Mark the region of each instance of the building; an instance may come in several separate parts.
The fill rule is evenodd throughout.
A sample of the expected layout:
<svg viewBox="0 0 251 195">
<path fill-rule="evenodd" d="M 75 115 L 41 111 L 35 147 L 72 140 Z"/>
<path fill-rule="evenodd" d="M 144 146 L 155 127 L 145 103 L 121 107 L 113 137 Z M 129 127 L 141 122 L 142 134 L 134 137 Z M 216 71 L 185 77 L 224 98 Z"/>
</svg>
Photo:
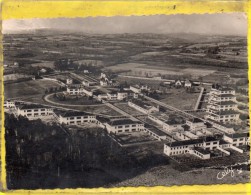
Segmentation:
<svg viewBox="0 0 251 195">
<path fill-rule="evenodd" d="M 96 124 L 100 127 L 104 129 L 105 127 L 105 123 L 109 122 L 110 120 L 111 119 L 101 116 L 96 116 Z"/>
<path fill-rule="evenodd" d="M 96 90 L 86 87 L 83 87 L 82 90 L 85 95 L 89 96 L 93 96 L 93 92 Z"/>
<path fill-rule="evenodd" d="M 204 121 L 198 118 L 194 118 L 186 120 L 186 124 L 189 126 L 191 131 L 197 131 L 202 130 L 206 128 L 207 128 L 207 127 L 204 122 Z"/>
<path fill-rule="evenodd" d="M 73 79 L 69 78 L 66 79 L 66 84 L 69 85 L 73 84 Z"/>
<path fill-rule="evenodd" d="M 47 70 L 43 68 L 39 71 L 42 73 L 46 73 L 47 71 Z"/>
<path fill-rule="evenodd" d="M 190 88 L 194 85 L 192 81 L 187 79 L 186 79 L 184 83 L 184 87 L 189 88 Z"/>
<path fill-rule="evenodd" d="M 225 141 L 233 145 L 234 146 L 250 145 L 249 134 L 250 133 L 235 133 L 233 134 L 224 134 L 223 139 Z"/>
<path fill-rule="evenodd" d="M 19 104 L 17 107 L 17 115 L 25 116 L 26 117 L 30 119 L 36 118 L 40 118 L 44 116 L 53 115 L 53 109 L 49 107 L 37 104 Z"/>
<path fill-rule="evenodd" d="M 122 91 L 117 92 L 117 99 L 120 100 L 124 100 L 128 98 L 128 92 L 124 90 L 120 90 Z"/>
<path fill-rule="evenodd" d="M 175 80 L 174 84 L 176 88 L 177 87 L 181 87 L 182 85 L 182 84 L 181 80 Z"/>
<path fill-rule="evenodd" d="M 131 90 L 129 89 L 131 88 L 125 88 L 121 91 L 127 92 L 128 98 L 138 98 L 139 94 L 134 92 Z"/>
<path fill-rule="evenodd" d="M 85 123 L 96 123 L 96 116 L 92 114 L 84 112 L 72 111 L 55 110 L 54 113 L 54 115 L 57 120 L 60 124 L 73 125 L 77 125 Z"/>
<path fill-rule="evenodd" d="M 107 94 L 105 94 L 101 93 L 103 94 L 98 94 L 97 96 L 98 100 L 102 101 L 103 100 L 107 100 L 108 98 Z"/>
<path fill-rule="evenodd" d="M 219 142 L 221 141 L 213 137 L 206 137 L 202 139 L 196 139 L 180 141 L 173 142 L 164 144 L 164 153 L 169 156 L 173 156 L 183 154 L 190 153 L 188 154 L 193 154 L 200 158 L 204 159 L 208 159 L 210 158 L 210 154 L 209 151 L 215 149 L 219 148 Z"/>
<path fill-rule="evenodd" d="M 101 73 L 100 78 L 100 79 L 103 78 L 107 78 L 106 74 L 105 73 Z"/>
<path fill-rule="evenodd" d="M 168 141 L 174 141 L 171 137 L 167 136 L 167 134 L 162 131 L 154 126 L 147 125 L 144 130 L 144 131 L 155 138 L 160 141 L 163 140 L 167 140 L 169 138 L 170 140 Z"/>
<path fill-rule="evenodd" d="M 128 101 L 128 105 L 145 114 L 150 114 L 155 112 L 159 112 L 159 108 L 158 106 L 154 106 L 146 102 L 144 102 L 140 100 L 136 99 L 131 99 L 133 100 Z"/>
<path fill-rule="evenodd" d="M 143 131 L 144 129 L 144 124 L 142 122 L 138 121 L 134 121 L 130 119 L 119 119 L 117 120 L 110 121 L 106 123 L 105 124 L 106 128 L 109 133 L 121 133 L 128 132 Z"/>
<path fill-rule="evenodd" d="M 181 140 L 186 140 L 197 139 L 200 137 L 188 131 L 182 131 L 184 132 L 180 131 L 178 132 L 176 132 L 176 137 L 180 139 Z"/>
<path fill-rule="evenodd" d="M 173 132 L 183 130 L 183 127 L 182 127 L 184 123 L 179 120 L 171 119 L 169 119 L 165 121 L 163 125 L 163 130 L 165 130 L 165 131 L 170 133 Z"/>
<path fill-rule="evenodd" d="M 82 81 L 82 84 L 87 87 L 94 86 L 96 86 L 98 84 L 98 80 L 95 80 L 97 79 L 91 77 L 91 76 L 84 74 L 86 75 L 82 75 L 80 76 L 76 74 L 74 74 L 75 77 Z"/>
<path fill-rule="evenodd" d="M 210 119 L 217 122 L 226 123 L 233 123 L 238 122 L 240 114 L 236 111 L 238 110 L 236 100 L 235 93 L 234 89 L 227 87 L 223 87 L 219 85 L 215 84 L 213 84 L 211 89 L 208 100 L 207 110 L 207 114 L 205 117 L 206 119 Z"/>
<path fill-rule="evenodd" d="M 107 93 L 107 100 L 117 100 L 117 91 L 111 91 Z"/>
<path fill-rule="evenodd" d="M 67 86 L 67 93 L 71 95 L 82 95 L 93 96 L 93 90 L 91 88 L 85 87 L 79 87 L 71 86 Z"/>
<path fill-rule="evenodd" d="M 100 81 L 100 85 L 103 86 L 108 86 L 109 82 L 110 81 L 106 78 L 101 78 Z"/>
<path fill-rule="evenodd" d="M 100 80 L 100 85 L 102 86 L 106 86 L 110 85 L 115 86 L 116 84 L 116 82 L 112 79 L 108 77 L 105 73 L 101 73 Z"/>
<path fill-rule="evenodd" d="M 143 91 L 148 91 L 149 89 L 147 85 L 132 85 L 134 86 L 130 86 L 130 90 L 134 92 L 135 93 L 141 93 Z"/>
<path fill-rule="evenodd" d="M 82 87 L 68 86 L 67 87 L 67 91 L 66 92 L 70 95 L 83 95 L 84 93 L 83 92 L 83 88 Z"/>
<path fill-rule="evenodd" d="M 154 112 L 156 113 L 149 114 L 148 117 L 149 119 L 158 124 L 161 125 L 164 131 L 170 133 L 177 131 L 184 130 L 183 126 L 185 122 L 183 118 L 179 116 L 173 115 L 166 115 L 165 113 L 161 112 Z"/>
<path fill-rule="evenodd" d="M 4 100 L 4 109 L 6 109 L 15 108 L 16 106 L 15 107 L 15 102 L 10 100 L 6 100 L 5 102 Z"/>
</svg>

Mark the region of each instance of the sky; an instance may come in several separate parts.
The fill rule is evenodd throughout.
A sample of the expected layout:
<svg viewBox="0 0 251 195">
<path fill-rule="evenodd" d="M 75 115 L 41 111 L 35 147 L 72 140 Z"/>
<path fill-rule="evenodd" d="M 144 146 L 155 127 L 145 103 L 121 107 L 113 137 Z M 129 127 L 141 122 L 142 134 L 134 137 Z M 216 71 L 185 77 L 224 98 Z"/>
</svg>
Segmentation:
<svg viewBox="0 0 251 195">
<path fill-rule="evenodd" d="M 141 16 L 125 16 L 103 17 L 73 18 L 36 19 L 10 20 L 3 20 L 3 33 L 16 33 L 22 31 L 41 29 L 50 29 L 66 31 L 101 34 L 131 33 L 159 33 L 163 34 L 178 33 L 190 33 L 216 35 L 230 35 L 247 36 L 247 16 L 243 13 L 231 13 L 225 14 L 200 14 L 185 15 L 181 14 L 173 15 L 163 15 Z"/>
</svg>

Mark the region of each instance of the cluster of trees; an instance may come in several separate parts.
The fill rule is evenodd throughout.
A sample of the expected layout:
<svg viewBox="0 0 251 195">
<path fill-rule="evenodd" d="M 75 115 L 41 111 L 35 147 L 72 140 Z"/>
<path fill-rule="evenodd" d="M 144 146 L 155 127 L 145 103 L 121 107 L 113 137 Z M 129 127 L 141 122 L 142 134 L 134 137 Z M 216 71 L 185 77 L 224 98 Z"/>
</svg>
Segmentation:
<svg viewBox="0 0 251 195">
<path fill-rule="evenodd" d="M 45 90 L 45 94 L 56 92 L 65 91 L 66 89 L 66 87 L 61 86 L 59 87 L 54 87 L 46 88 Z"/>
<path fill-rule="evenodd" d="M 66 101 L 66 97 L 65 94 L 61 93 L 55 93 L 54 92 L 53 97 L 59 100 L 60 101 Z"/>
<path fill-rule="evenodd" d="M 158 165 L 162 163 L 167 163 L 166 158 L 160 155 L 154 154 L 152 152 L 144 153 L 144 157 L 137 158 L 137 157 L 112 141 L 105 130 L 99 129 L 83 129 L 74 134 L 66 127 L 55 124 L 46 124 L 39 120 L 30 121 L 26 118 L 21 116 L 17 118 L 13 115 L 6 114 L 5 118 L 6 140 L 7 183 L 9 189 L 24 189 L 47 188 L 60 188 L 93 187 L 98 187 L 103 186 L 129 178 L 150 167 Z"/>
<path fill-rule="evenodd" d="M 95 61 L 91 62 L 93 61 L 82 63 L 77 63 L 72 61 L 74 60 L 68 59 L 59 59 L 54 62 L 54 65 L 57 70 L 64 71 L 71 69 L 72 70 L 82 71 L 87 70 L 92 73 L 96 74 L 100 74 L 103 67 L 101 66 L 97 66 L 97 62 Z"/>
<path fill-rule="evenodd" d="M 219 46 L 214 46 L 216 47 L 210 47 L 205 50 L 205 53 L 209 55 L 211 55 L 214 54 L 212 55 L 218 54 L 221 50 Z"/>
</svg>

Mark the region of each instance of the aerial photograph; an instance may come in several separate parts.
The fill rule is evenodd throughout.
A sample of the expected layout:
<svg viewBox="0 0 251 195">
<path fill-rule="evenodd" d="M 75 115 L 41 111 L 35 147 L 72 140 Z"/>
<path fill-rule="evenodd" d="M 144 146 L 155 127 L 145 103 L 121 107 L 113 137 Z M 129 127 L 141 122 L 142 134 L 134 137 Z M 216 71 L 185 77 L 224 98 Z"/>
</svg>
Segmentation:
<svg viewBox="0 0 251 195">
<path fill-rule="evenodd" d="M 246 183 L 250 181 L 250 161 L 248 77 L 247 46 L 247 16 L 243 13 L 224 14 L 214 14 L 127 16 L 71 18 L 3 20 L 4 84 L 4 117 L 6 150 L 6 180 L 8 189 L 25 189 L 106 188 L 123 187 L 228 184 Z"/>
</svg>

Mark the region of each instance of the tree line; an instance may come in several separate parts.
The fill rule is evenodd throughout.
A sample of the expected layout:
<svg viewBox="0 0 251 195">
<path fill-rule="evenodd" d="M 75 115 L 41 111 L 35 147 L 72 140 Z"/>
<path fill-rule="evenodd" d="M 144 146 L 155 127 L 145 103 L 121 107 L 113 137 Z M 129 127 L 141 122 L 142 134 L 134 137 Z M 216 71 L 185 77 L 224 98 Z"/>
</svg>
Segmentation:
<svg viewBox="0 0 251 195">
<path fill-rule="evenodd" d="M 112 141 L 105 130 L 97 128 L 86 129 L 72 132 L 67 126 L 61 126 L 55 123 L 49 124 L 44 123 L 40 119 L 30 121 L 26 118 L 21 116 L 17 117 L 11 114 L 5 114 L 6 159 L 7 181 L 8 189 L 66 188 L 87 187 L 100 187 L 132 177 L 136 175 L 150 167 L 158 165 L 162 163 L 166 163 L 166 159 L 163 156 L 154 154 L 150 151 L 141 158 L 137 158 L 135 155 L 120 147 L 116 142 Z"/>
</svg>

